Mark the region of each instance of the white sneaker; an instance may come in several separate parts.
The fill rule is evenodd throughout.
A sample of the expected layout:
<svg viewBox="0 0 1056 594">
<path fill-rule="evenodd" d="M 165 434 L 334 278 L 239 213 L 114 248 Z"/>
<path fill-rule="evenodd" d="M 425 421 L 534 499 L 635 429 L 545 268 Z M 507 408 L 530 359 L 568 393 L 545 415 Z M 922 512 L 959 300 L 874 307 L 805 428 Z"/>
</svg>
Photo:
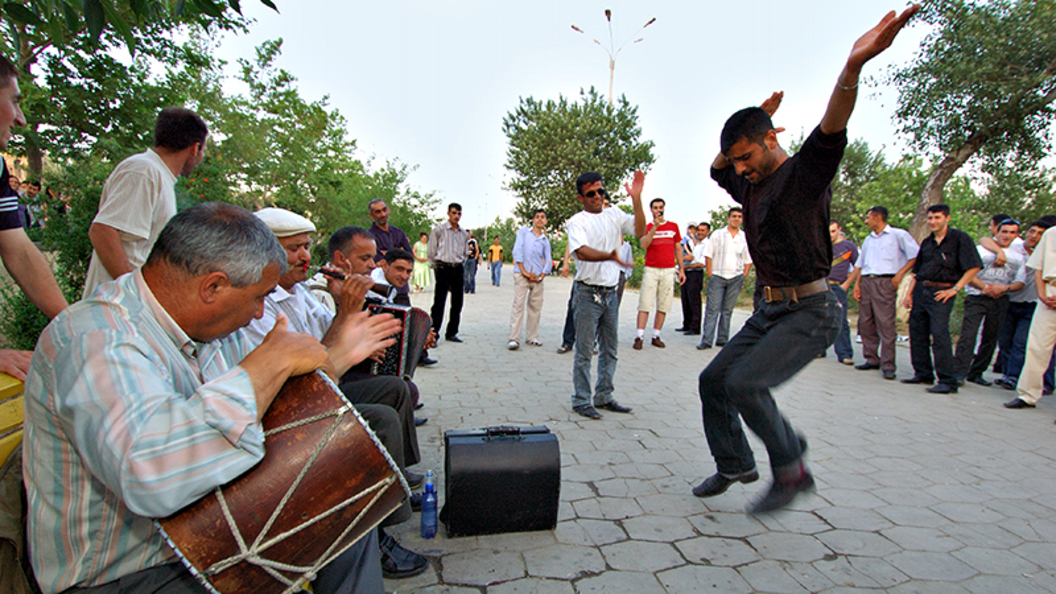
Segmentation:
<svg viewBox="0 0 1056 594">
<path fill-rule="evenodd" d="M 514 340 L 510 340 L 507 346 L 508 350 L 517 350 L 519 347 L 519 343 Z"/>
</svg>

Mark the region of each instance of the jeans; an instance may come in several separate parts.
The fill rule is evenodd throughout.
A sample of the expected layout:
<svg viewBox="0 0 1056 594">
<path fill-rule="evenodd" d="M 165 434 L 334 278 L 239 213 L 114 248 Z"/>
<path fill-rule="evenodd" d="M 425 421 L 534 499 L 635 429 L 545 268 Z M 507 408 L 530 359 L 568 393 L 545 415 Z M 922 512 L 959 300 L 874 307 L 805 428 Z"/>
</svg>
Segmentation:
<svg viewBox="0 0 1056 594">
<path fill-rule="evenodd" d="M 438 336 L 442 325 L 447 295 L 450 292 L 451 298 L 450 318 L 444 338 L 450 338 L 458 334 L 461 312 L 463 305 L 463 286 L 464 278 L 462 265 L 449 265 L 438 262 L 436 269 L 436 284 L 434 292 L 434 301 L 431 311 L 432 325 Z"/>
<path fill-rule="evenodd" d="M 700 332 L 702 320 L 702 304 L 701 300 L 702 294 L 704 269 L 689 269 L 685 271 L 686 280 L 681 289 L 681 301 L 683 316 L 683 330 L 693 334 Z"/>
<path fill-rule="evenodd" d="M 595 336 L 598 340 L 599 351 L 596 383 L 593 396 L 593 405 L 599 406 L 612 402 L 613 382 L 617 359 L 617 333 L 619 304 L 615 288 L 590 285 L 578 281 L 574 283 L 573 309 L 576 333 L 573 373 L 574 393 L 572 397 L 572 407 L 591 405 L 590 366 Z"/>
<path fill-rule="evenodd" d="M 1002 380 L 1006 383 L 1016 384 L 1024 366 L 1027 340 L 1035 308 L 1037 302 L 1010 302 L 1003 327 L 1002 340 L 1007 335 L 1011 337 L 1007 344 L 999 339 L 999 345 L 1001 350 L 1003 375 Z M 1056 372 L 1056 356 L 1051 361 L 1044 375 L 1044 389 L 1051 391 L 1056 384 L 1054 376 Z"/>
<path fill-rule="evenodd" d="M 704 430 L 719 473 L 731 478 L 756 467 L 753 454 L 742 428 L 740 418 L 765 444 L 775 474 L 797 462 L 802 455 L 802 447 L 796 433 L 779 411 L 770 391 L 793 376 L 832 344 L 839 331 L 839 306 L 834 295 L 827 291 L 794 301 L 762 302 L 744 326 L 717 355 L 700 375 L 699 384 Z"/>
<path fill-rule="evenodd" d="M 478 261 L 474 258 L 469 258 L 464 262 L 463 267 L 464 270 L 463 293 L 475 293 L 476 286 L 475 279 L 478 267 Z"/>
<path fill-rule="evenodd" d="M 848 309 L 848 296 L 846 291 L 838 284 L 834 285 L 830 283 L 830 289 L 836 297 L 841 309 L 840 322 L 840 329 L 833 346 L 837 359 L 841 361 L 847 359 L 853 359 L 854 353 L 850 337 L 850 329 L 847 317 Z"/>
<path fill-rule="evenodd" d="M 997 344 L 997 340 L 1009 301 L 1006 295 L 996 299 L 983 295 L 967 295 L 965 299 L 961 333 L 955 350 L 956 374 L 958 379 L 981 377 L 989 365 Z M 980 324 L 984 327 L 977 354 L 975 354 L 976 340 Z"/>
<path fill-rule="evenodd" d="M 491 274 L 491 281 L 494 286 L 500 286 L 501 277 L 502 265 L 501 261 L 498 261 L 489 263 Z"/>
<path fill-rule="evenodd" d="M 912 307 L 909 323 L 911 359 L 915 377 L 931 381 L 937 373 L 939 382 L 952 387 L 957 386 L 956 367 L 953 355 L 949 330 L 949 319 L 956 297 L 951 298 L 945 302 L 935 301 L 935 295 L 941 288 L 924 286 L 919 280 L 913 290 Z"/>
<path fill-rule="evenodd" d="M 572 347 L 575 344 L 576 330 L 573 311 L 574 311 L 574 302 L 576 291 L 576 284 L 573 283 L 567 306 L 565 322 L 562 337 L 562 346 Z"/>
<path fill-rule="evenodd" d="M 732 313 L 744 282 L 744 275 L 738 275 L 730 280 L 713 274 L 709 280 L 704 324 L 701 344 L 711 345 L 714 336 L 715 344 L 726 344 L 729 339 L 729 330 Z M 718 321 L 718 333 L 715 337 L 716 321 Z"/>
</svg>

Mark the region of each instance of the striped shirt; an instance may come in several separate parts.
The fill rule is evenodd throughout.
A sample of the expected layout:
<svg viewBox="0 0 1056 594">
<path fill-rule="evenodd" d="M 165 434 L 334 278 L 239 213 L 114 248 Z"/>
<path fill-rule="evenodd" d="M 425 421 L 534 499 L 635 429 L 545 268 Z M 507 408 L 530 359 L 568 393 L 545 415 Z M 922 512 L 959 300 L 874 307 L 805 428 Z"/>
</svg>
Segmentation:
<svg viewBox="0 0 1056 594">
<path fill-rule="evenodd" d="M 10 186 L 10 177 L 5 160 L 1 158 L 2 164 L 2 172 L 0 172 L 0 230 L 13 229 L 22 227 L 22 220 L 19 210 L 19 196 Z"/>
<path fill-rule="evenodd" d="M 539 275 L 551 273 L 552 265 L 551 247 L 545 232 L 536 237 L 532 227 L 523 227 L 518 231 L 513 250 L 513 260 L 515 264 L 522 263 L 525 271 Z"/>
<path fill-rule="evenodd" d="M 727 279 L 732 279 L 744 274 L 745 267 L 752 262 L 749 252 L 745 233 L 741 229 L 734 235 L 728 227 L 716 231 L 709 236 L 709 240 L 703 254 L 707 258 L 712 258 L 712 275 Z"/>
<path fill-rule="evenodd" d="M 617 207 L 604 208 L 600 213 L 592 213 L 584 210 L 569 218 L 567 224 L 569 251 L 574 255 L 576 250 L 585 246 L 607 253 L 621 248 L 624 234 L 635 234 L 634 216 L 624 212 Z M 614 260 L 593 262 L 577 259 L 575 280 L 598 286 L 615 287 L 618 283 L 621 266 Z"/>
<path fill-rule="evenodd" d="M 461 264 L 466 260 L 468 251 L 468 231 L 460 226 L 457 230 L 451 225 L 450 221 L 445 221 L 432 229 L 428 241 L 428 258 L 431 265 L 435 268 L 438 262 L 450 264 Z"/>
<path fill-rule="evenodd" d="M 205 344 L 191 340 L 159 305 L 138 270 L 103 286 L 90 297 L 66 309 L 50 323 L 39 340 L 25 386 L 25 430 L 23 473 L 27 489 L 29 509 L 28 539 L 34 571 L 44 593 L 58 592 L 74 586 L 94 586 L 173 560 L 173 553 L 153 525 L 151 518 L 168 516 L 250 469 L 264 457 L 264 443 L 252 381 L 238 364 L 249 351 L 242 330 Z"/>
</svg>

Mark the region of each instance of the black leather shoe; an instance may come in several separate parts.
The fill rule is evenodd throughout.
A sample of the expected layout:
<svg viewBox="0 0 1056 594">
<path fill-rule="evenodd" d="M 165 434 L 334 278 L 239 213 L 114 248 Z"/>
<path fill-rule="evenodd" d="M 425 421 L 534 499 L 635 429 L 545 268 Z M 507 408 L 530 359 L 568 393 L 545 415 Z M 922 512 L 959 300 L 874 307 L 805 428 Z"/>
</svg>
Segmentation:
<svg viewBox="0 0 1056 594">
<path fill-rule="evenodd" d="M 994 381 L 992 385 L 1008 390 L 1016 390 L 1016 382 L 1010 379 L 1006 378 L 1001 378 Z"/>
<path fill-rule="evenodd" d="M 935 385 L 926 389 L 927 392 L 935 394 L 954 394 L 958 393 L 958 387 L 954 385 L 950 385 L 941 383 Z"/>
<path fill-rule="evenodd" d="M 435 365 L 439 362 L 437 360 L 429 357 L 421 357 L 418 362 L 419 366 L 430 367 Z"/>
<path fill-rule="evenodd" d="M 988 387 L 992 385 L 992 383 L 981 376 L 975 376 L 973 377 L 966 378 L 966 381 L 976 384 L 981 386 Z"/>
<path fill-rule="evenodd" d="M 593 406 L 587 405 L 573 407 L 574 412 L 582 416 L 595 420 L 600 420 L 602 416 Z"/>
<path fill-rule="evenodd" d="M 697 351 L 698 350 L 703 350 L 712 348 L 712 344 L 702 343 L 701 343 L 696 346 Z"/>
<path fill-rule="evenodd" d="M 414 410 L 419 410 L 423 408 L 424 408 L 424 402 L 423 404 L 420 400 L 414 407 Z"/>
<path fill-rule="evenodd" d="M 894 380 L 896 379 L 896 375 L 895 371 L 891 370 L 884 370 L 882 373 L 884 379 L 887 380 Z"/>
<path fill-rule="evenodd" d="M 380 533 L 379 541 L 381 554 L 381 563 L 383 576 L 387 579 L 400 579 L 414 576 L 423 573 L 429 565 L 427 558 L 401 546 L 391 535 Z"/>
<path fill-rule="evenodd" d="M 408 484 L 409 488 L 413 490 L 419 488 L 423 483 L 425 478 L 423 474 L 414 472 L 408 470 L 404 472 L 404 476 Z"/>
<path fill-rule="evenodd" d="M 559 354 L 564 354 L 569 352 L 572 351 L 573 347 L 568 345 L 563 345 L 558 348 L 556 352 Z"/>
<path fill-rule="evenodd" d="M 419 427 L 424 425 L 428 422 L 428 418 L 424 417 L 415 417 L 414 419 L 414 423 L 416 427 Z"/>
<path fill-rule="evenodd" d="M 880 365 L 873 364 L 866 362 L 867 363 L 860 364 L 855 366 L 855 369 L 860 370 L 876 370 L 880 369 Z"/>
<path fill-rule="evenodd" d="M 724 342 L 716 342 L 716 346 L 721 347 L 723 347 L 728 343 Z"/>
<path fill-rule="evenodd" d="M 422 501 L 423 497 L 423 493 L 419 492 L 411 493 L 409 500 L 412 511 L 421 511 Z"/>
<path fill-rule="evenodd" d="M 631 407 L 627 407 L 619 404 L 614 400 L 596 407 L 613 412 L 620 413 L 629 413 L 633 410 Z"/>
<path fill-rule="evenodd" d="M 463 343 L 464 341 L 456 335 L 457 336 L 446 337 L 446 341 L 458 343 Z"/>
<path fill-rule="evenodd" d="M 749 483 L 754 482 L 760 478 L 758 471 L 754 469 L 733 478 L 729 478 L 717 473 L 705 479 L 692 490 L 693 495 L 699 497 L 710 497 L 718 495 L 726 491 L 735 482 Z"/>
<path fill-rule="evenodd" d="M 1003 404 L 1005 408 L 1013 409 L 1034 408 L 1037 406 L 1036 405 L 1028 403 L 1018 397 Z"/>
<path fill-rule="evenodd" d="M 804 470 L 803 476 L 793 480 L 775 480 L 766 494 L 748 509 L 749 514 L 758 514 L 770 512 L 785 507 L 800 493 L 814 489 L 814 479 L 809 471 Z"/>
<path fill-rule="evenodd" d="M 688 330 L 683 333 L 687 336 L 698 335 L 702 333 L 699 331 Z"/>
<path fill-rule="evenodd" d="M 930 385 L 934 383 L 934 380 L 929 378 L 925 378 L 914 376 L 913 377 L 905 379 L 900 380 L 901 383 L 906 384 L 919 384 Z"/>
</svg>

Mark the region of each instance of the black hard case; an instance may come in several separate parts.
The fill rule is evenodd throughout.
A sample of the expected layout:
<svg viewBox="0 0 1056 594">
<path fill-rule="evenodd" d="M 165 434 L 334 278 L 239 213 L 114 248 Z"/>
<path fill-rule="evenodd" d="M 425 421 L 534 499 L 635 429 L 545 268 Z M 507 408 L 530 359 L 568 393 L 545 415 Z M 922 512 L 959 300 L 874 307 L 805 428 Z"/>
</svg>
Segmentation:
<svg viewBox="0 0 1056 594">
<path fill-rule="evenodd" d="M 517 427 L 505 426 L 471 430 L 445 431 L 445 502 L 439 517 L 446 527 L 448 536 L 463 536 L 553 529 L 556 525 L 560 485 L 560 452 L 557 438 L 545 426 Z"/>
</svg>

